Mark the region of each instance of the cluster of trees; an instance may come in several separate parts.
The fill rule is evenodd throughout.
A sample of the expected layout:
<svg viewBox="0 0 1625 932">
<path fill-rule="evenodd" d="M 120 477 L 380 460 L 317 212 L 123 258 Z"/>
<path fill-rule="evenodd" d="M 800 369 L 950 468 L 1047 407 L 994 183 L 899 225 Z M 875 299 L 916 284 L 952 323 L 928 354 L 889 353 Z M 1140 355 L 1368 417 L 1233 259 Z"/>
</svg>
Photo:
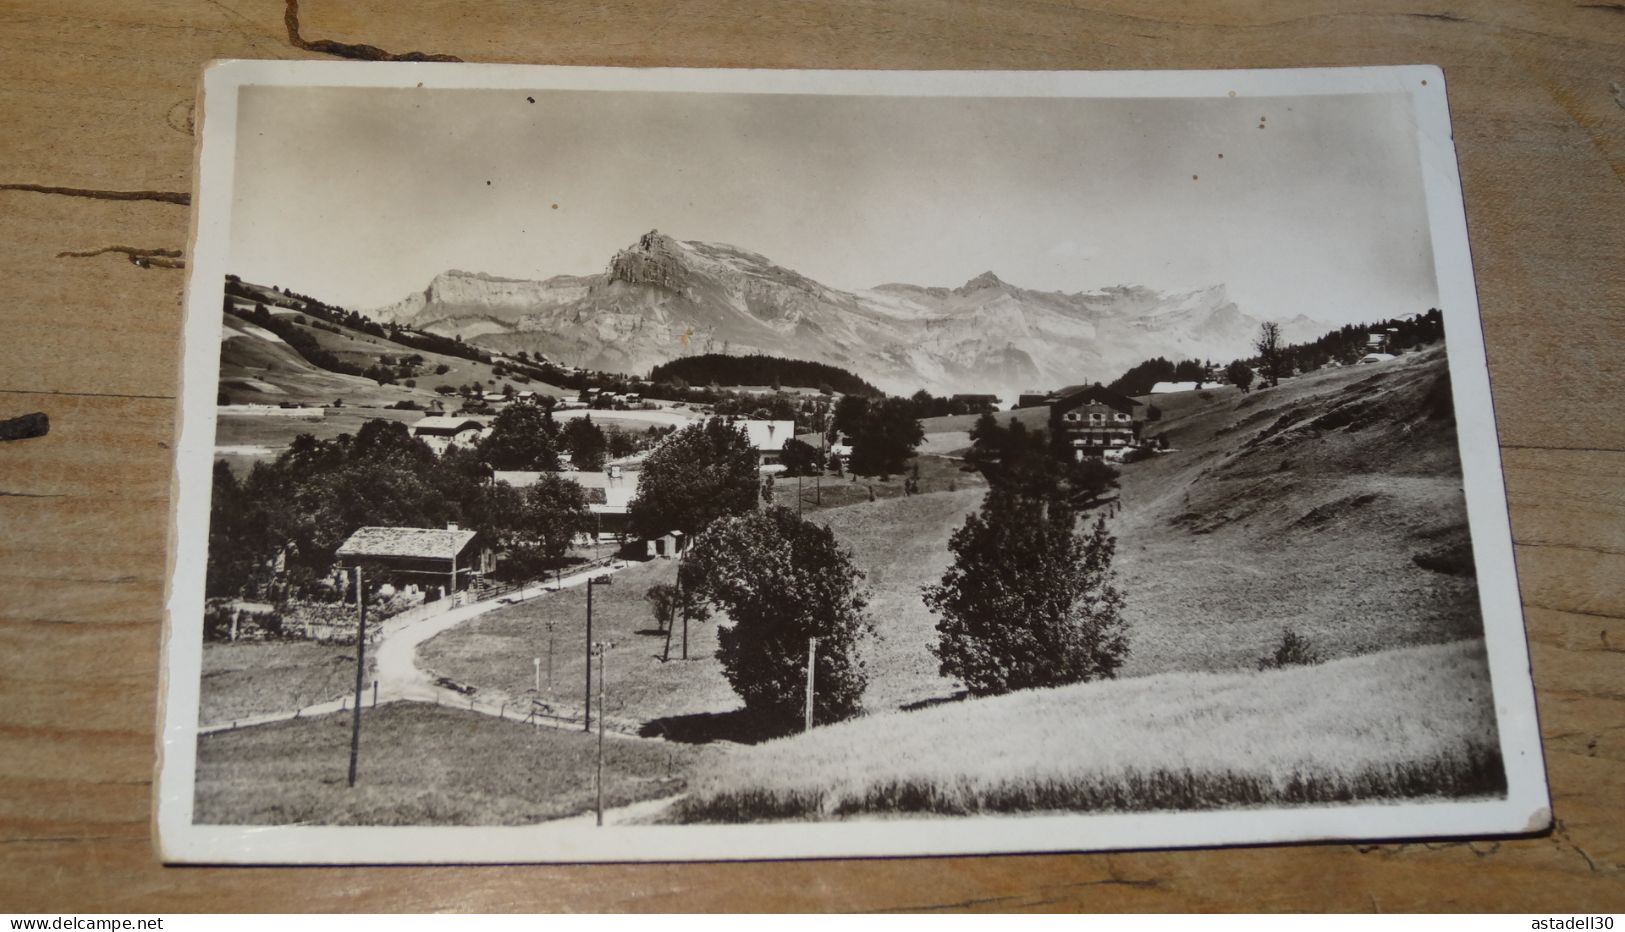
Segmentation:
<svg viewBox="0 0 1625 932">
<path fill-rule="evenodd" d="M 482 461 L 499 470 L 525 470 L 556 471 L 561 468 L 560 453 L 568 453 L 575 469 L 592 471 L 601 470 L 608 459 L 631 455 L 658 443 L 672 428 L 651 427 L 641 435 L 613 428 L 605 429 L 591 419 L 590 415 L 567 420 L 562 424 L 552 416 L 550 405 L 512 404 L 494 416 L 487 433 L 476 450 Z"/>
<path fill-rule="evenodd" d="M 881 395 L 881 391 L 846 369 L 822 363 L 761 354 L 737 355 L 706 353 L 681 358 L 653 367 L 649 377 L 651 382 L 671 385 L 760 386 L 817 388 L 826 395 L 833 392 L 874 397 Z"/>
<path fill-rule="evenodd" d="M 1297 344 L 1286 343 L 1279 324 L 1272 321 L 1263 322 L 1252 343 L 1253 356 L 1230 363 L 1224 371 L 1224 380 L 1247 391 L 1255 380 L 1254 366 L 1268 385 L 1277 385 L 1280 379 L 1293 373 L 1313 371 L 1335 362 L 1344 365 L 1355 363 L 1368 352 L 1368 337 L 1372 332 L 1388 333 L 1388 352 L 1397 353 L 1443 340 L 1443 314 L 1438 308 L 1431 308 L 1422 314 L 1366 324 L 1351 324 L 1329 332 L 1314 340 Z M 1107 387 L 1130 396 L 1146 394 L 1158 381 L 1204 381 L 1214 367 L 1212 361 L 1185 360 L 1175 363 L 1160 356 L 1135 365 Z"/>
<path fill-rule="evenodd" d="M 243 283 L 238 276 L 227 274 L 224 292 L 227 299 L 227 310 L 231 305 L 230 299 L 234 297 L 249 303 L 260 304 L 268 299 L 280 306 L 300 311 L 332 325 L 342 326 L 377 337 L 386 337 L 384 329 L 365 315 L 336 306 L 304 294 L 274 286 L 269 290 L 274 297 L 268 297 L 264 288 Z"/>
<path fill-rule="evenodd" d="M 1174 362 L 1160 356 L 1138 363 L 1106 387 L 1123 395 L 1135 396 L 1148 394 L 1155 383 L 1165 381 L 1203 381 L 1208 379 L 1209 364 L 1198 360 L 1185 360 Z"/>
<path fill-rule="evenodd" d="M 1344 364 L 1355 363 L 1368 352 L 1367 341 L 1372 332 L 1387 332 L 1389 339 L 1389 352 L 1398 353 L 1440 341 L 1444 336 L 1443 313 L 1437 308 L 1430 308 L 1426 312 L 1407 318 L 1396 318 L 1369 324 L 1347 325 L 1306 343 L 1279 346 L 1283 371 L 1309 371 L 1320 368 L 1334 361 Z"/>
<path fill-rule="evenodd" d="M 965 397 L 935 396 L 922 389 L 908 397 L 917 418 L 939 417 L 989 413 L 997 410 L 997 404 L 989 400 L 971 400 Z"/>
<path fill-rule="evenodd" d="M 516 573 L 563 557 L 573 537 L 591 525 L 585 495 L 577 484 L 551 476 L 523 491 L 491 479 L 491 468 L 478 451 L 452 448 L 438 458 L 401 423 L 379 419 L 365 422 L 357 433 L 323 441 L 301 434 L 274 462 L 258 464 L 241 479 L 223 462 L 216 463 L 213 480 L 207 586 L 209 596 L 234 596 L 246 593 L 275 597 L 320 590 L 340 543 L 361 526 L 439 527 L 453 521 L 480 532 L 511 555 L 504 567 Z M 279 581 L 271 573 L 277 556 L 285 558 L 287 573 Z"/>
<path fill-rule="evenodd" d="M 835 406 L 829 429 L 832 441 L 844 435 L 853 446 L 848 467 L 853 474 L 885 477 L 901 473 L 924 438 L 923 429 L 918 422 L 913 404 L 909 399 L 896 397 L 873 399 L 857 396 L 843 396 Z"/>
</svg>

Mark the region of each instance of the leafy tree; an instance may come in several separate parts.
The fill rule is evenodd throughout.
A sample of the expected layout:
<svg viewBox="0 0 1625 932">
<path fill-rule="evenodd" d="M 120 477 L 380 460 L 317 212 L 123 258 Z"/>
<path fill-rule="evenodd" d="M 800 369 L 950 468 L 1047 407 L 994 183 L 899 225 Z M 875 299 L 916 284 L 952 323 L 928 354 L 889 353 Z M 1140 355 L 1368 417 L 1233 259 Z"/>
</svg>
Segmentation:
<svg viewBox="0 0 1625 932">
<path fill-rule="evenodd" d="M 274 542 L 269 534 L 268 517 L 262 504 L 246 492 L 226 461 L 217 461 L 214 466 L 209 533 L 209 558 L 206 570 L 206 593 L 211 596 L 236 596 L 266 580 L 266 562 Z"/>
<path fill-rule="evenodd" d="M 853 447 L 850 469 L 855 474 L 885 476 L 903 471 L 907 462 L 924 438 L 924 432 L 914 414 L 913 406 L 907 399 L 888 398 L 870 406 L 852 434 Z"/>
<path fill-rule="evenodd" d="M 1284 369 L 1287 358 L 1285 353 L 1279 324 L 1272 321 L 1263 322 L 1254 341 L 1254 347 L 1262 364 L 1264 374 L 1271 387 L 1277 386 Z"/>
<path fill-rule="evenodd" d="M 785 444 L 782 453 L 781 461 L 785 468 L 785 476 L 811 476 L 821 473 L 821 456 L 817 448 L 796 438 L 790 438 Z"/>
<path fill-rule="evenodd" d="M 691 424 L 673 434 L 644 461 L 637 494 L 630 505 L 630 522 L 635 533 L 643 537 L 657 537 L 675 529 L 693 535 L 718 518 L 748 512 L 755 509 L 759 487 L 756 453 L 742 429 L 713 417 L 704 422 Z"/>
<path fill-rule="evenodd" d="M 479 445 L 480 456 L 495 469 L 557 471 L 559 467 L 556 439 L 557 428 L 548 411 L 533 405 L 510 405 L 493 419 L 489 432 Z"/>
<path fill-rule="evenodd" d="M 949 541 L 956 560 L 939 584 L 924 588 L 925 603 L 938 617 L 938 642 L 931 648 L 943 675 L 957 678 L 972 694 L 983 695 L 1113 677 L 1128 655 L 1126 625 L 1120 614 L 1123 601 L 1111 568 L 1116 543 L 1100 518 L 1086 540 L 1075 533 L 1072 511 L 995 489 Z"/>
<path fill-rule="evenodd" d="M 865 613 L 866 596 L 858 589 L 862 574 L 828 528 L 799 519 L 791 509 L 774 507 L 717 521 L 695 539 L 684 562 L 693 574 L 695 595 L 721 607 L 733 624 L 719 631 L 718 655 L 730 684 L 744 701 L 748 715 L 767 727 L 786 732 L 801 722 L 804 706 L 808 638 L 817 637 L 813 714 L 815 725 L 849 718 L 858 713 L 868 677 L 859 650 L 861 639 L 874 630 Z"/>
<path fill-rule="evenodd" d="M 682 586 L 665 583 L 655 583 L 645 593 L 658 629 L 664 631 L 677 619 L 684 618 L 695 621 L 704 621 L 710 617 L 709 604 L 696 591 L 694 568 L 685 561 L 680 566 Z"/>
<path fill-rule="evenodd" d="M 1226 378 L 1244 393 L 1248 392 L 1254 379 L 1254 374 L 1252 370 L 1244 361 L 1237 360 L 1230 363 L 1226 370 Z"/>
<path fill-rule="evenodd" d="M 1191 381 L 1201 383 L 1207 380 L 1207 369 L 1200 360 L 1183 360 L 1176 364 L 1173 375 L 1173 381 Z"/>
<path fill-rule="evenodd" d="M 849 394 L 842 397 L 836 403 L 830 425 L 829 441 L 837 443 L 842 435 L 855 436 L 861 424 L 866 420 L 870 406 L 870 399 L 863 396 Z"/>
<path fill-rule="evenodd" d="M 528 569 L 557 564 L 563 559 L 572 541 L 593 524 L 584 489 L 579 484 L 555 475 L 543 476 L 522 492 L 519 510 L 512 523 L 513 553 L 516 563 Z"/>
<path fill-rule="evenodd" d="M 576 469 L 590 471 L 600 470 L 604 465 L 608 443 L 605 433 L 587 416 L 567 421 L 561 432 L 561 444 L 569 453 Z"/>
</svg>

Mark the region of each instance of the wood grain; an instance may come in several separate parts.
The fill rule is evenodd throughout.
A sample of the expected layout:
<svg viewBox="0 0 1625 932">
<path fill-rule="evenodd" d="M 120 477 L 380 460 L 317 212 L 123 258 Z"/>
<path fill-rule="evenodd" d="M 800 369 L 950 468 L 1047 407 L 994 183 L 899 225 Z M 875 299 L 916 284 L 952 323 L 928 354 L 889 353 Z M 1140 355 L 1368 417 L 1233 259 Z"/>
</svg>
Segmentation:
<svg viewBox="0 0 1625 932">
<path fill-rule="evenodd" d="M 1625 17 L 1617 5 L 1577 3 L 1137 2 L 738 2 L 734 0 L 385 3 L 306 0 L 299 12 L 302 40 L 502 62 L 740 67 L 1103 69 L 1258 67 L 1440 63 L 1448 78 L 1556 815 L 1550 835 L 1512 840 L 1016 857 L 638 866 L 288 869 L 162 868 L 149 843 L 155 708 L 183 271 L 134 264 L 123 252 L 62 256 L 120 246 L 136 253 L 184 248 L 189 210 L 172 196 L 191 188 L 191 102 L 201 65 L 216 57 L 328 57 L 290 43 L 284 0 L 4 0 L 0 11 L 0 341 L 0 417 L 45 410 L 53 427 L 46 437 L 0 444 L 0 801 L 0 910 L 790 910 L 1625 910 L 1625 421 L 1615 410 L 1625 394 L 1625 128 Z M 111 199 L 98 192 L 156 192 L 164 197 Z"/>
</svg>

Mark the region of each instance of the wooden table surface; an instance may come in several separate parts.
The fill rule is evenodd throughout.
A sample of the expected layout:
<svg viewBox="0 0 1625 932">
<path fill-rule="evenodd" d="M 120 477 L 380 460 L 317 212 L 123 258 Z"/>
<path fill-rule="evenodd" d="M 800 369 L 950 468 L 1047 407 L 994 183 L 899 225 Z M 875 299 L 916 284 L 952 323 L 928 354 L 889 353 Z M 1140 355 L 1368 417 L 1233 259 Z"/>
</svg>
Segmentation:
<svg viewBox="0 0 1625 932">
<path fill-rule="evenodd" d="M 0 445 L 0 911 L 939 909 L 1019 910 L 1400 910 L 1619 911 L 1625 907 L 1625 422 L 1625 234 L 1625 6 L 1613 2 L 1475 3 L 1460 0 L 1174 3 L 1155 0 L 916 0 L 912 2 L 572 0 L 546 2 L 271 0 L 0 0 L 0 419 L 43 410 L 49 435 Z M 154 858 L 149 828 L 183 275 L 193 148 L 191 109 L 198 72 L 208 59 L 373 57 L 414 52 L 487 62 L 800 68 L 1143 69 L 1439 63 L 1448 78 L 1557 826 L 1543 837 L 1448 843 L 1341 845 L 1087 855 L 637 866 L 288 869 L 163 868 Z"/>
</svg>

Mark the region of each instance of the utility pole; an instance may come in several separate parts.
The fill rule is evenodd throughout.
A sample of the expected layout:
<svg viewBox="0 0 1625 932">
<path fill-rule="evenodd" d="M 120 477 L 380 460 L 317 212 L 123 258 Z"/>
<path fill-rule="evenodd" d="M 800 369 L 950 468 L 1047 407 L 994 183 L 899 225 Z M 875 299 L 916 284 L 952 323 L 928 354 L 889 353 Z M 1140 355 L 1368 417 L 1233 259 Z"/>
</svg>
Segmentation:
<svg viewBox="0 0 1625 932">
<path fill-rule="evenodd" d="M 593 578 L 587 575 L 587 696 L 582 704 L 582 730 L 590 734 L 593 730 Z"/>
<path fill-rule="evenodd" d="M 587 591 L 586 639 L 587 651 L 587 662 L 585 666 L 584 721 L 584 731 L 591 733 L 592 673 L 592 655 L 594 644 L 592 637 L 592 621 L 593 589 L 594 585 L 610 585 L 610 577 L 606 574 L 595 577 L 590 577 L 586 583 Z"/>
<path fill-rule="evenodd" d="M 665 620 L 665 637 L 662 658 L 662 663 L 668 662 L 670 650 L 673 629 L 675 625 L 675 614 L 677 610 L 674 596 L 674 602 L 672 611 L 668 614 Z"/>
<path fill-rule="evenodd" d="M 535 674 L 535 691 L 538 697 L 541 695 L 541 657 L 533 658 L 533 663 Z"/>
<path fill-rule="evenodd" d="M 596 790 L 597 794 L 596 813 L 596 825 L 602 828 L 604 807 L 603 785 L 604 745 L 604 706 L 605 686 L 604 667 L 606 648 L 613 645 L 606 641 L 592 644 L 592 653 L 596 655 L 599 663 L 599 704 Z"/>
<path fill-rule="evenodd" d="M 547 671 L 547 693 L 550 699 L 554 692 L 553 664 L 554 650 L 554 622 L 550 620 L 545 623 L 548 636 Z"/>
<path fill-rule="evenodd" d="M 815 662 L 818 637 L 809 637 L 808 642 L 808 652 L 805 697 L 804 730 L 810 731 L 813 726 L 814 708 L 815 674 Z"/>
<path fill-rule="evenodd" d="M 681 574 L 681 559 L 680 557 L 675 586 L 675 611 L 681 615 L 683 628 L 682 651 L 682 659 L 686 661 L 688 657 L 688 614 L 683 594 Z"/>
<path fill-rule="evenodd" d="M 365 672 L 365 653 L 366 621 L 363 571 L 361 565 L 355 567 L 358 615 L 355 698 L 352 716 L 352 731 L 348 772 L 348 786 L 353 787 L 356 782 L 363 693 Z"/>
</svg>

